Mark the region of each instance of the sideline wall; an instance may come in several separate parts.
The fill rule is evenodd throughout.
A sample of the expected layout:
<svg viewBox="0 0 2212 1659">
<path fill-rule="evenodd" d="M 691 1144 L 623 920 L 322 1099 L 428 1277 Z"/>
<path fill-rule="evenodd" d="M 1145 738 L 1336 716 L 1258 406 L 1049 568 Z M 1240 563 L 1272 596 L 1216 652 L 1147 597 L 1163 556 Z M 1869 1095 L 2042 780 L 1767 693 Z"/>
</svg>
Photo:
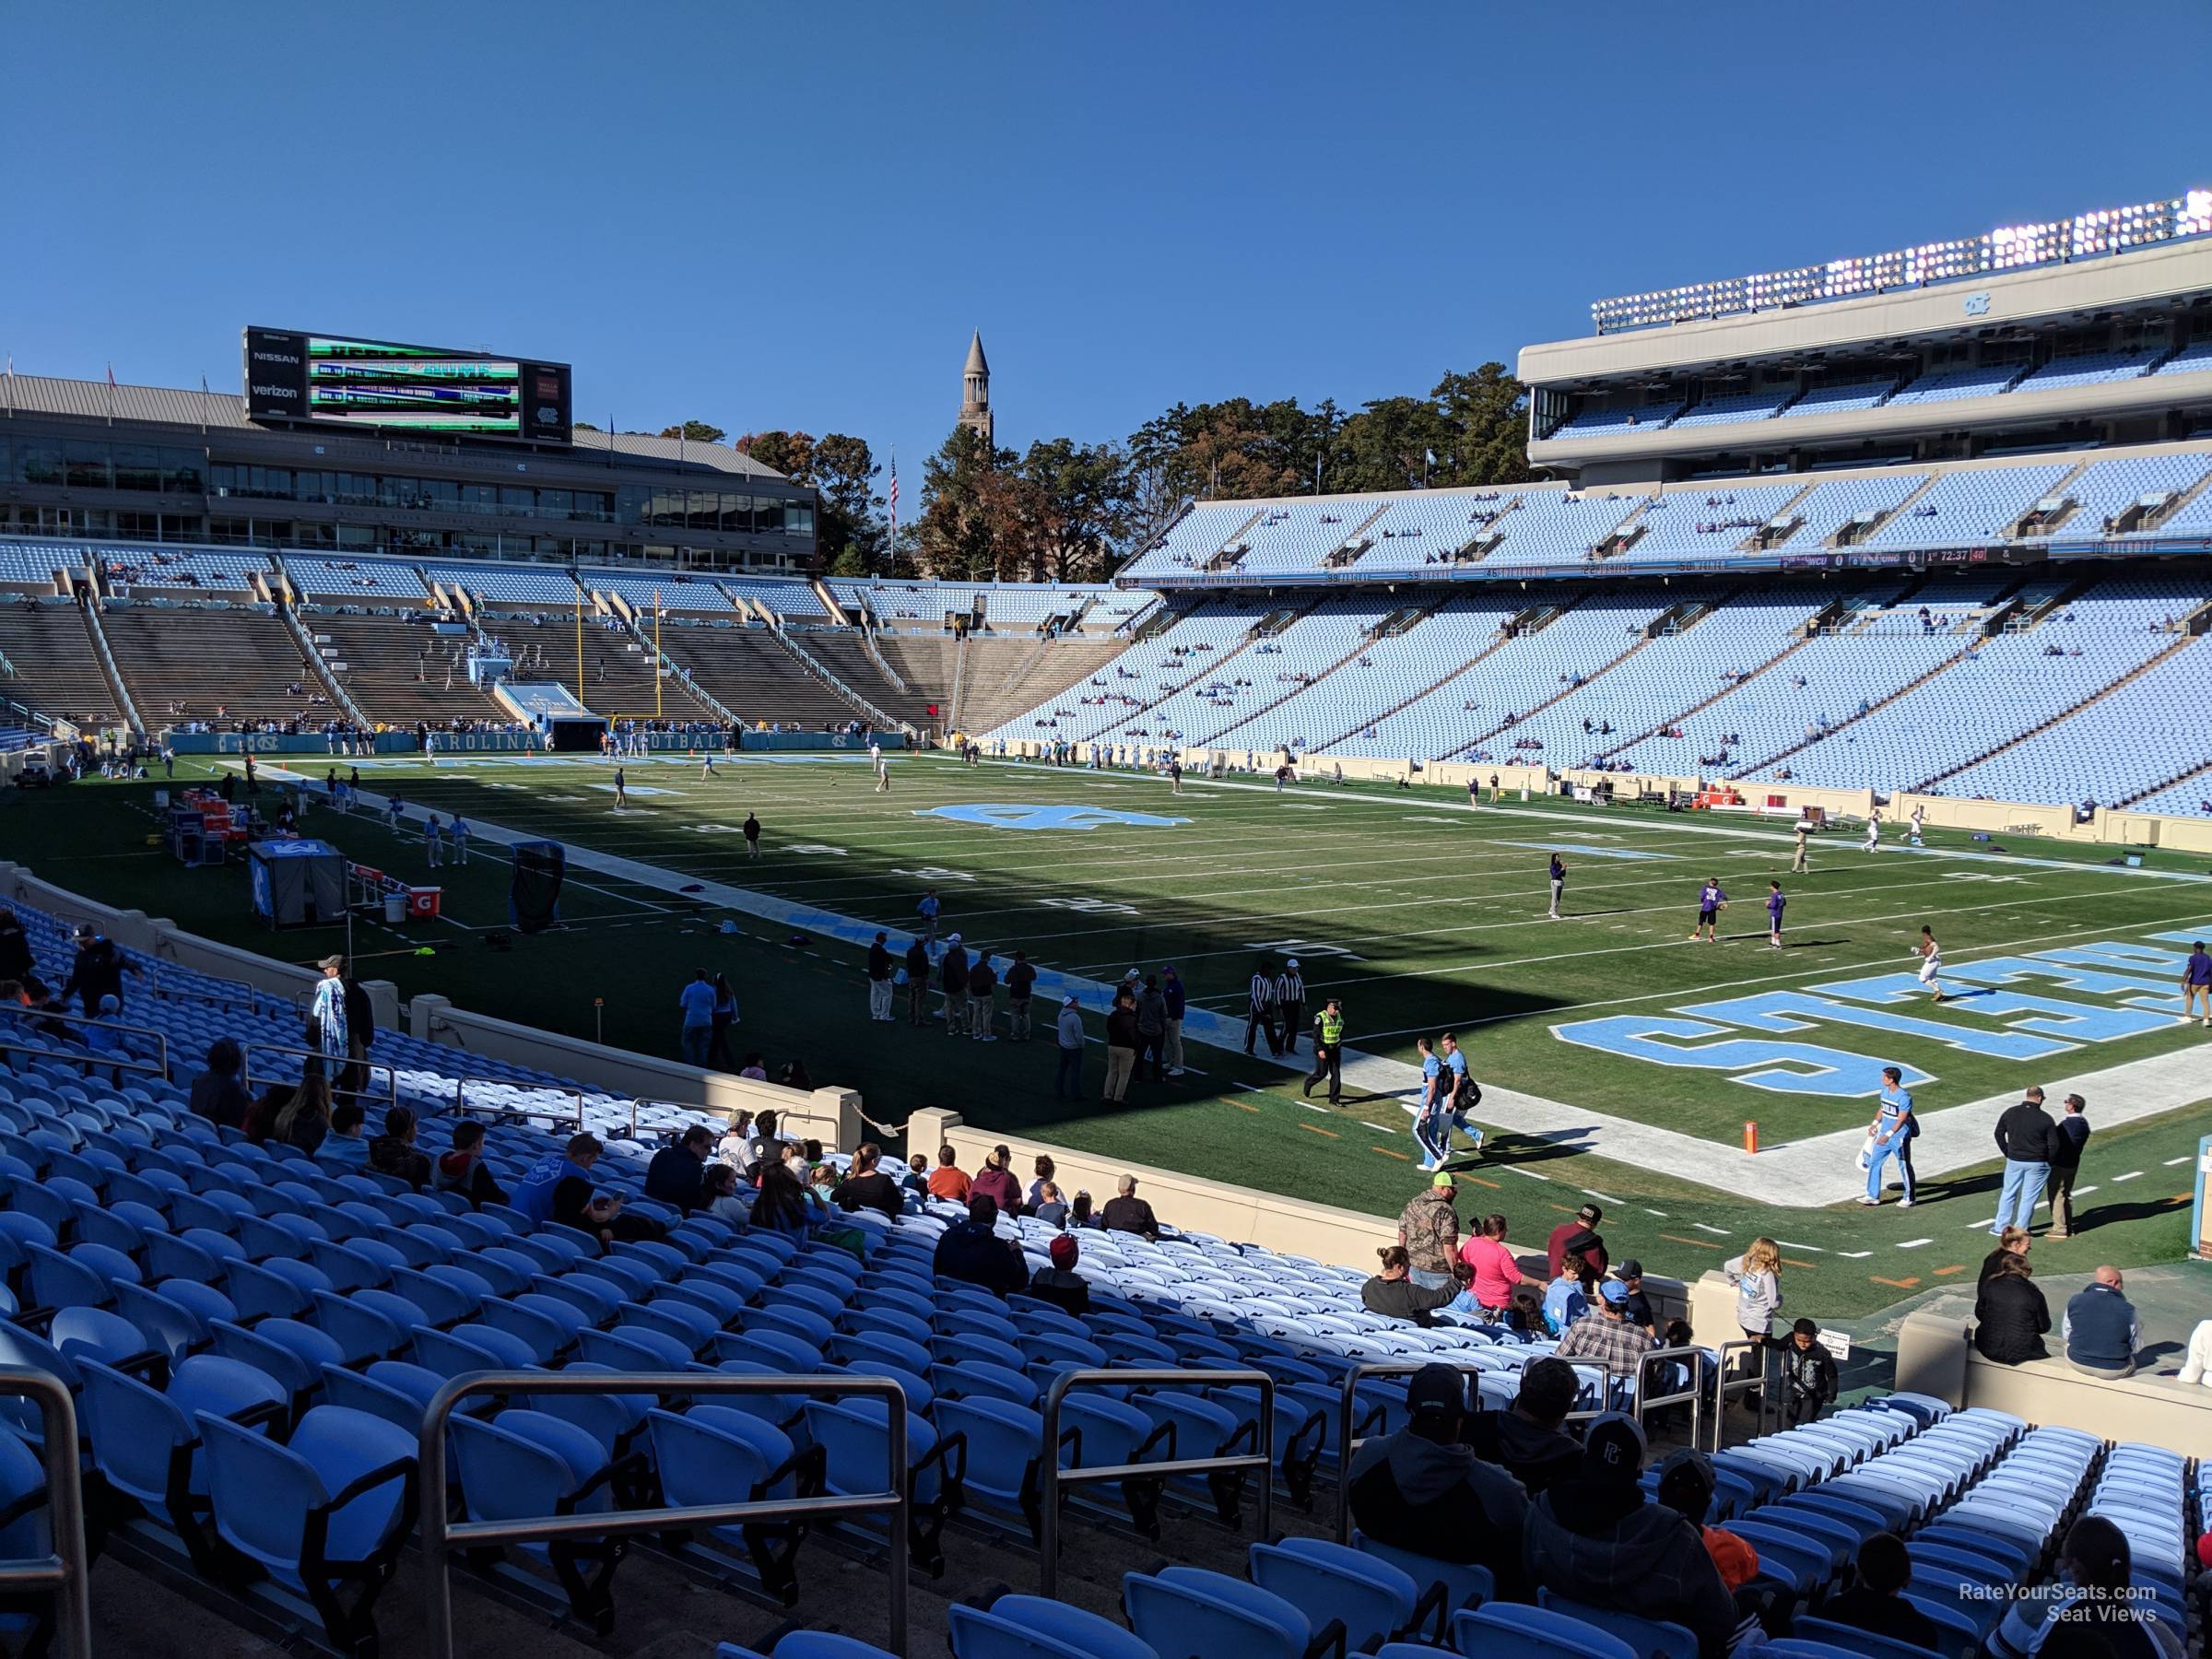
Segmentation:
<svg viewBox="0 0 2212 1659">
<path fill-rule="evenodd" d="M 803 1137 L 820 1138 L 829 1148 L 847 1149 L 863 1138 L 859 1093 L 830 1087 L 807 1092 L 717 1073 L 524 1026 L 461 1009 L 441 995 L 425 993 L 407 1004 L 404 1024 L 408 1034 L 449 1047 L 558 1073 L 601 1092 L 723 1114 L 774 1109 Z M 0 862 L 0 900 L 17 901 L 73 922 L 90 922 L 120 945 L 185 971 L 236 981 L 302 1005 L 319 973 L 186 932 L 169 921 L 100 904 L 37 877 L 22 865 Z M 395 984 L 385 981 L 365 981 L 382 1030 L 402 1028 L 402 1007 Z M 198 1055 L 178 1056 L 197 1065 Z"/>
<path fill-rule="evenodd" d="M 938 1146 L 949 1144 L 957 1151 L 959 1167 L 972 1171 L 994 1146 L 1004 1143 L 1013 1155 L 1012 1171 L 1027 1188 L 1034 1158 L 1041 1153 L 1054 1159 L 1056 1182 L 1070 1199 L 1077 1190 L 1088 1191 L 1097 1206 L 1114 1195 L 1123 1173 L 1137 1177 L 1137 1194 L 1150 1203 L 1162 1224 L 1373 1273 L 1379 1249 L 1399 1241 L 1396 1220 L 1128 1162 L 970 1124 L 956 1112 L 926 1107 L 912 1113 L 907 1126 L 908 1147 L 935 1156 Z M 1679 1281 L 1647 1276 L 1645 1288 L 1661 1318 L 1677 1317 L 1686 1306 L 1686 1288 Z M 1429 1178 L 1408 1173 L 1407 1197 Z"/>
<path fill-rule="evenodd" d="M 2212 1387 L 2183 1383 L 2175 1378 L 2141 1375 L 2115 1382 L 2087 1376 L 2056 1356 L 2011 1367 L 1988 1361 L 1971 1347 L 1970 1319 L 1921 1310 L 1908 1315 L 1900 1328 L 1896 1389 L 1934 1394 L 1957 1407 L 1987 1406 L 2013 1413 L 2037 1425 L 2075 1428 L 2102 1439 L 2125 1438 L 2177 1448 L 2212 1446 Z"/>
</svg>

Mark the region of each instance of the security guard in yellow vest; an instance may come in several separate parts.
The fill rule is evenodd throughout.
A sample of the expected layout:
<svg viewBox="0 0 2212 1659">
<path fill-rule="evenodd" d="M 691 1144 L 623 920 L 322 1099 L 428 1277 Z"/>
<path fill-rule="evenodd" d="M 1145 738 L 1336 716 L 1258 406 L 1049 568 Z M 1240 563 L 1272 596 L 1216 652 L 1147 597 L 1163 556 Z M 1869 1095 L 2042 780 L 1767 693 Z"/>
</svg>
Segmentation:
<svg viewBox="0 0 2212 1659">
<path fill-rule="evenodd" d="M 1341 1104 L 1341 1051 L 1345 1024 L 1339 998 L 1331 997 L 1314 1018 L 1315 1064 L 1313 1072 L 1304 1080 L 1301 1094 L 1310 1098 L 1313 1087 L 1326 1078 L 1329 1087 L 1328 1100 L 1332 1104 Z"/>
</svg>

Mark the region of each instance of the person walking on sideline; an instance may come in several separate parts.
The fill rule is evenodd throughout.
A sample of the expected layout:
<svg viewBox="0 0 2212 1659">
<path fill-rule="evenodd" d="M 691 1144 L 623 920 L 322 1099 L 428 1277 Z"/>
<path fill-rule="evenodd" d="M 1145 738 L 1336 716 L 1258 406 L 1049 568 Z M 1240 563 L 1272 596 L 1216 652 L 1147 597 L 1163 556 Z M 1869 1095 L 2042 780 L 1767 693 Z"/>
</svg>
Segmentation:
<svg viewBox="0 0 2212 1659">
<path fill-rule="evenodd" d="M 2056 1126 L 2044 1110 L 2044 1090 L 2030 1085 L 2022 1101 L 2008 1109 L 1999 1119 L 1994 1131 L 1995 1143 L 2006 1161 L 1997 1213 L 1989 1229 L 1992 1236 L 2001 1236 L 2006 1225 L 2016 1225 L 2025 1231 L 2030 1230 L 2035 1203 L 2048 1185 Z"/>
<path fill-rule="evenodd" d="M 625 769 L 618 763 L 613 780 L 615 794 L 615 810 L 619 811 L 625 810 L 629 804 Z"/>
<path fill-rule="evenodd" d="M 1077 997 L 1070 995 L 1065 998 L 1056 1023 L 1057 1065 L 1053 1087 L 1054 1098 L 1065 1098 L 1079 1101 L 1084 1099 L 1080 1087 L 1081 1065 L 1086 1040 L 1084 1026 Z"/>
<path fill-rule="evenodd" d="M 1135 999 L 1127 990 L 1117 991 L 1107 1018 L 1107 1069 L 1101 1098 L 1118 1103 L 1125 1100 L 1129 1080 L 1134 1072 L 1139 1042 Z"/>
<path fill-rule="evenodd" d="M 1912 1161 L 1912 1141 L 1919 1135 L 1912 1094 L 1902 1086 L 1900 1067 L 1884 1066 L 1877 1115 L 1870 1127 L 1867 1160 L 1867 1186 L 1859 1202 L 1868 1206 L 1879 1205 L 1887 1164 L 1894 1158 L 1904 1189 L 1898 1207 L 1912 1207 L 1915 1198 L 1915 1178 Z"/>
<path fill-rule="evenodd" d="M 917 936 L 911 941 L 901 964 L 908 995 L 909 1025 L 917 1028 L 924 1024 L 926 1017 L 931 970 L 927 950 L 922 939 Z"/>
<path fill-rule="evenodd" d="M 2056 1123 L 2051 1139 L 2051 1160 L 2046 1196 L 2052 1211 L 2051 1239 L 2066 1239 L 2073 1230 L 2071 1200 L 2083 1153 L 2092 1132 L 2086 1117 L 2086 1100 L 2077 1092 L 2064 1098 L 2064 1114 Z"/>
<path fill-rule="evenodd" d="M 1339 998 L 1331 997 L 1316 1017 L 1314 1025 L 1315 1056 L 1314 1070 L 1304 1079 L 1300 1098 L 1310 1098 L 1313 1087 L 1325 1077 L 1329 1087 L 1328 1100 L 1331 1105 L 1341 1105 L 1341 1053 L 1345 1024 Z"/>
<path fill-rule="evenodd" d="M 875 1021 L 887 1022 L 895 1019 L 892 1010 L 894 965 L 888 947 L 888 934 L 878 930 L 868 948 L 866 972 L 868 983 L 870 1018 Z"/>
<path fill-rule="evenodd" d="M 1037 974 L 1035 968 L 1028 961 L 1025 951 L 1018 949 L 1003 980 L 1008 994 L 1009 1036 L 1012 1041 L 1025 1042 L 1030 1040 L 1032 998 Z"/>
<path fill-rule="evenodd" d="M 1171 759 L 1169 763 L 1168 773 L 1171 787 L 1171 794 L 1180 796 L 1182 793 L 1182 770 L 1179 759 Z"/>
<path fill-rule="evenodd" d="M 1479 810 L 1480 804 L 1479 782 L 1477 776 L 1470 774 L 1466 786 L 1468 805 L 1471 811 Z"/>
<path fill-rule="evenodd" d="M 679 993 L 679 1006 L 683 1016 L 679 1037 L 680 1052 L 685 1062 L 703 1068 L 707 1065 L 712 1033 L 712 1018 L 716 994 L 706 970 L 695 970 L 694 979 Z"/>
<path fill-rule="evenodd" d="M 1811 825 L 1809 820 L 1801 817 L 1794 826 L 1794 852 L 1791 873 L 1806 873 L 1809 872 L 1808 851 Z"/>
<path fill-rule="evenodd" d="M 1909 827 L 1909 845 L 1918 847 L 1924 846 L 1923 830 L 1924 808 L 1916 803 L 1910 815 Z"/>
<path fill-rule="evenodd" d="M 755 814 L 749 811 L 740 829 L 746 843 L 747 859 L 757 859 L 761 856 L 760 847 L 761 827 Z"/>
<path fill-rule="evenodd" d="M 1788 901 L 1778 879 L 1770 882 L 1770 894 L 1765 904 L 1770 917 L 1770 947 L 1776 949 L 1783 948 L 1783 914 Z"/>
<path fill-rule="evenodd" d="M 1693 943 L 1703 937 L 1704 942 L 1717 942 L 1717 915 L 1729 902 L 1717 877 L 1712 877 L 1702 887 L 1700 893 L 1698 918 L 1689 938 Z"/>
<path fill-rule="evenodd" d="M 1422 1094 L 1416 1114 L 1413 1134 L 1424 1155 L 1419 1168 L 1426 1173 L 1441 1170 L 1449 1138 L 1449 1117 L 1442 1108 L 1448 1087 L 1443 1064 L 1435 1054 L 1431 1042 L 1426 1036 L 1416 1039 L 1423 1077 Z"/>
<path fill-rule="evenodd" d="M 1929 926 L 1924 925 L 1921 931 L 1922 936 L 1912 952 L 1922 959 L 1918 976 L 1920 982 L 1932 988 L 1934 1002 L 1940 1004 L 1947 999 L 1940 982 L 1942 968 L 1942 951 Z"/>
<path fill-rule="evenodd" d="M 465 818 L 457 812 L 450 822 L 449 834 L 453 854 L 453 862 L 457 865 L 465 865 L 468 862 L 468 845 L 470 831 Z"/>
<path fill-rule="evenodd" d="M 1453 1032 L 1446 1031 L 1440 1038 L 1444 1076 L 1441 1103 L 1432 1131 L 1432 1140 L 1439 1152 L 1440 1163 L 1453 1156 L 1452 1135 L 1455 1129 L 1472 1142 L 1469 1150 L 1479 1152 L 1483 1143 L 1483 1132 L 1467 1124 L 1466 1113 L 1481 1101 L 1481 1089 L 1469 1074 L 1466 1059 Z"/>
<path fill-rule="evenodd" d="M 1567 868 L 1560 855 L 1555 852 L 1550 855 L 1548 869 L 1549 895 L 1548 920 L 1561 920 L 1559 908 L 1567 877 Z"/>
<path fill-rule="evenodd" d="M 1167 1077 L 1173 1077 L 1183 1075 L 1182 1027 L 1187 1008 L 1186 994 L 1175 968 L 1171 965 L 1163 968 L 1161 992 L 1165 1006 L 1164 1054 Z"/>
<path fill-rule="evenodd" d="M 2193 1006 L 2199 1015 L 2202 1027 L 2212 1028 L 2212 954 L 2208 954 L 2206 942 L 2200 940 L 2194 943 L 2182 977 L 2183 1008 L 2180 1018 L 2184 1025 L 2190 1019 Z"/>
<path fill-rule="evenodd" d="M 1282 1052 L 1275 1020 L 1276 981 L 1270 971 L 1273 964 L 1263 959 L 1256 966 L 1249 984 L 1249 1018 L 1243 1050 L 1249 1055 L 1253 1054 L 1255 1035 L 1265 1031 L 1271 1054 L 1279 1055 Z"/>
<path fill-rule="evenodd" d="M 442 834 L 440 818 L 434 811 L 427 815 L 424 823 L 424 836 L 427 864 L 433 868 L 440 866 Z"/>
<path fill-rule="evenodd" d="M 703 748 L 700 752 L 700 761 L 701 765 L 700 781 L 705 781 L 717 775 L 714 770 L 712 750 Z"/>
<path fill-rule="evenodd" d="M 937 926 L 941 907 L 936 889 L 933 887 L 925 888 L 924 896 L 915 908 L 922 923 L 921 940 L 926 949 L 934 947 L 936 941 Z"/>
<path fill-rule="evenodd" d="M 1276 978 L 1275 999 L 1282 1040 L 1281 1053 L 1293 1054 L 1297 1053 L 1298 1033 L 1304 1015 L 1305 989 L 1297 958 L 1286 959 L 1283 972 Z"/>
<path fill-rule="evenodd" d="M 1864 850 L 1870 853 L 1878 850 L 1880 836 L 1880 816 L 1878 808 L 1870 810 L 1867 821 L 1866 836 Z"/>
</svg>

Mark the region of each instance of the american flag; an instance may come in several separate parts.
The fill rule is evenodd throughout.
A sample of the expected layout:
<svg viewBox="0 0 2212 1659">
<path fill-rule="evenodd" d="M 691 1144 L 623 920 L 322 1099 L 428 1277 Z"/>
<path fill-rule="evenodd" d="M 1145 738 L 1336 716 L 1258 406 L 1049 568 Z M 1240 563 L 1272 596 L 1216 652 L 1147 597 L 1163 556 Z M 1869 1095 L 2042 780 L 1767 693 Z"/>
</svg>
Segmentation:
<svg viewBox="0 0 2212 1659">
<path fill-rule="evenodd" d="M 898 521 L 897 517 L 900 491 L 894 449 L 890 463 L 890 473 L 888 496 L 889 527 L 891 542 L 895 545 Z"/>
</svg>

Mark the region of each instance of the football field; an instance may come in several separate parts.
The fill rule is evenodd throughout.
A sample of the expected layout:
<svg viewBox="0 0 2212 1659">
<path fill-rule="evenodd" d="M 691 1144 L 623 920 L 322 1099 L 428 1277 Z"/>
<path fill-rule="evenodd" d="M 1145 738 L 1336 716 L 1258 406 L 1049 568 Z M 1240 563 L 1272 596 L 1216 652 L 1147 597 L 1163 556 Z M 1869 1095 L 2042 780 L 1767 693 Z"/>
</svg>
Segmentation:
<svg viewBox="0 0 2212 1659">
<path fill-rule="evenodd" d="M 467 870 L 444 869 L 445 921 L 356 935 L 362 970 L 491 1012 L 660 1053 L 674 1050 L 676 993 L 696 965 L 728 972 L 741 997 L 740 1045 L 864 1091 L 871 1119 L 897 1124 L 921 1105 L 955 1107 L 973 1124 L 1356 1208 L 1394 1214 L 1417 1180 L 1406 1106 L 1416 1036 L 1456 1031 L 1495 1115 L 1484 1157 L 1457 1166 L 1476 1207 L 1512 1216 L 1516 1241 L 1538 1238 L 1588 1193 L 1608 1200 L 1607 1236 L 1656 1270 L 1693 1274 L 1761 1230 L 1784 1238 L 1839 1313 L 1883 1304 L 1980 1258 L 1994 1183 L 1994 1147 L 1947 1141 L 1938 1113 L 2040 1083 L 2082 1087 L 2096 1124 L 2084 1238 L 2046 1246 L 2059 1267 L 2178 1256 L 2212 1035 L 2180 1023 L 2174 981 L 2189 939 L 2212 932 L 2212 873 L 2155 850 L 2131 867 L 2115 849 L 1934 832 L 1915 850 L 1894 826 L 1872 853 L 1856 826 L 1814 837 L 1809 872 L 1793 875 L 1787 827 L 1749 817 L 1516 800 L 1476 810 L 1455 791 L 1188 779 L 1180 796 L 1152 776 L 895 755 L 886 794 L 857 755 L 724 759 L 711 778 L 681 756 L 627 762 L 627 807 L 597 759 L 364 761 L 362 787 L 478 827 Z M 971 949 L 1027 950 L 1053 990 L 1077 994 L 1096 1043 L 1110 983 L 1175 964 L 1192 997 L 1188 1074 L 1100 1103 L 1095 1046 L 1087 1102 L 1054 1100 L 1049 1042 L 980 1044 L 866 1019 L 862 947 L 878 926 L 900 945 L 929 887 Z M 241 927 L 242 877 L 179 870 L 145 847 L 146 788 L 100 785 L 17 804 L 5 820 L 14 855 L 53 879 L 300 960 L 328 947 L 323 936 Z M 1246 982 L 1258 960 L 1300 959 L 1310 999 L 1342 998 L 1352 1060 L 1342 1106 L 1301 1100 L 1297 1070 L 1241 1049 Z M 1911 1212 L 1851 1206 L 1852 1159 L 1885 1063 L 1905 1067 L 1924 1120 L 1923 1203 Z M 483 939 L 506 926 L 506 865 L 496 830 L 560 841 L 571 850 L 562 930 L 491 951 Z M 357 859 L 428 880 L 420 824 L 312 811 L 307 827 Z M 1952 997 L 1935 1005 L 1910 953 L 1924 924 L 1942 943 Z M 1715 944 L 1690 941 L 1700 888 L 1711 878 L 1728 895 Z M 1547 863 L 1556 851 L 1569 869 L 1561 918 L 1547 916 Z M 1786 892 L 1783 948 L 1770 947 L 1765 900 L 1774 879 Z M 737 828 L 749 811 L 762 822 L 762 857 L 748 860 Z M 1763 1151 L 1747 1162 L 1739 1150 L 1752 1121 Z"/>
</svg>

